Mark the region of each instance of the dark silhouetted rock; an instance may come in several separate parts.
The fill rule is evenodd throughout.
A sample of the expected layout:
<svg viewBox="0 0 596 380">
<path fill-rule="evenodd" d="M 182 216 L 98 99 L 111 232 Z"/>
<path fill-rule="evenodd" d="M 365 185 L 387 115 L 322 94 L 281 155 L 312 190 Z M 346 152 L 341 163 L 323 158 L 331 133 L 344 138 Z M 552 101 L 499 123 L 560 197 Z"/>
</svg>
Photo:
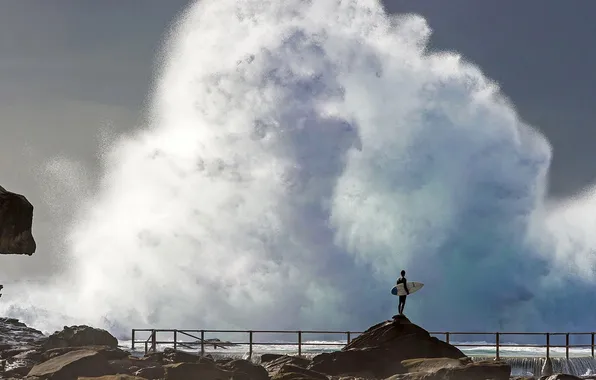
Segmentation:
<svg viewBox="0 0 596 380">
<path fill-rule="evenodd" d="M 406 317 L 400 317 L 390 321 L 382 322 L 370 328 L 347 345 L 340 351 L 329 353 L 325 353 L 315 356 L 308 368 L 328 375 L 345 375 L 367 377 L 384 378 L 407 372 L 401 363 L 403 360 L 421 358 L 450 358 L 457 359 L 467 357 L 459 349 L 430 335 L 426 330 L 412 323 Z"/>
<path fill-rule="evenodd" d="M 32 234 L 33 207 L 31 203 L 22 195 L 10 192 L 0 186 L 0 254 L 17 254 L 32 255 L 36 250 L 36 244 Z"/>
<path fill-rule="evenodd" d="M 82 325 L 78 326 L 65 326 L 63 330 L 56 332 L 49 336 L 42 346 L 44 350 L 47 350 L 55 348 L 72 347 L 93 346 L 106 346 L 114 348 L 117 348 L 118 344 L 118 340 L 108 332 L 105 330 Z"/>
</svg>

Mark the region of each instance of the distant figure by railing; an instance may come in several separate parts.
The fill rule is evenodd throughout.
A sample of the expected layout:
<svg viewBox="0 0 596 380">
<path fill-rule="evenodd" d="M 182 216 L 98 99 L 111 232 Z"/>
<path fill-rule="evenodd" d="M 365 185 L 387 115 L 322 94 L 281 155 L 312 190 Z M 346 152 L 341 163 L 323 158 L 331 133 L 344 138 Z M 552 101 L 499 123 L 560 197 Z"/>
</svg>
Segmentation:
<svg viewBox="0 0 596 380">
<path fill-rule="evenodd" d="M 177 349 L 181 347 L 188 349 L 199 349 L 200 354 L 204 356 L 206 347 L 210 347 L 226 349 L 231 346 L 248 345 L 248 357 L 252 357 L 254 345 L 297 346 L 298 355 L 302 356 L 304 346 L 340 346 L 350 343 L 353 338 L 363 332 L 341 331 L 279 331 L 257 330 L 253 331 L 247 330 L 190 330 L 168 329 L 132 329 L 132 348 L 134 349 L 137 343 L 145 344 L 145 353 L 157 350 L 157 345 L 167 345 Z M 500 349 L 509 347 L 524 348 L 546 348 L 546 358 L 550 357 L 552 348 L 565 348 L 565 357 L 569 360 L 570 349 L 577 348 L 591 348 L 591 357 L 594 358 L 595 352 L 595 332 L 552 333 L 528 332 L 530 333 L 508 332 L 430 332 L 431 335 L 443 335 L 444 341 L 458 347 L 489 347 L 495 349 L 495 359 L 501 358 Z M 469 336 L 474 335 L 493 335 L 495 343 L 470 344 L 460 343 L 450 343 L 453 335 Z M 312 334 L 343 335 L 346 343 L 339 343 L 320 342 L 314 343 L 304 342 L 302 337 L 306 334 Z M 502 343 L 502 336 L 543 336 L 546 344 L 518 344 Z M 259 342 L 254 339 L 255 334 L 293 334 L 297 339 L 293 342 Z M 248 341 L 238 342 L 224 342 L 217 339 L 206 339 L 205 334 L 214 334 L 236 333 L 247 334 Z M 591 344 L 570 344 L 570 336 L 590 336 Z M 565 345 L 551 345 L 551 337 L 565 336 Z M 168 333 L 173 334 L 173 340 L 158 340 L 157 333 Z M 151 333 L 146 340 L 137 340 L 138 333 Z M 192 338 L 193 341 L 180 340 L 181 337 Z"/>
</svg>

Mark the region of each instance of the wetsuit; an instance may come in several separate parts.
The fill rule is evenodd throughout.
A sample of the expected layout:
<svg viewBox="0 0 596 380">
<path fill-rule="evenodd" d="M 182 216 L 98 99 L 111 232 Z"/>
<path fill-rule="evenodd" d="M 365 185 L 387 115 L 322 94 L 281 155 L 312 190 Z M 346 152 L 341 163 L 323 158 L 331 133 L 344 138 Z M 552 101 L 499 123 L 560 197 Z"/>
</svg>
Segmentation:
<svg viewBox="0 0 596 380">
<path fill-rule="evenodd" d="M 399 314 L 403 314 L 403 311 L 405 306 L 407 295 L 400 295 L 399 297 L 399 301 L 398 310 Z M 407 294 L 409 294 L 409 291 L 407 287 L 407 281 L 405 277 L 400 277 L 397 281 L 397 285 L 398 285 L 403 282 L 406 293 Z"/>
</svg>

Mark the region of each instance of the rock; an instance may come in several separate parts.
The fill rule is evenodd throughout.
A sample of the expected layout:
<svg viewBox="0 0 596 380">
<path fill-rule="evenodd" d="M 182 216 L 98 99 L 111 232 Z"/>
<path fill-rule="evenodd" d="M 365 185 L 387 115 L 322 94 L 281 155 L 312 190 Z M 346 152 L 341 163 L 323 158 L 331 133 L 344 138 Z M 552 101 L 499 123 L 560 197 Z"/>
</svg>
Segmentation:
<svg viewBox="0 0 596 380">
<path fill-rule="evenodd" d="M 197 378 L 203 380 L 228 380 L 232 377 L 232 373 L 221 369 L 216 366 L 215 363 L 204 362 L 200 363 L 190 363 L 186 362 L 184 363 L 168 364 L 163 367 L 165 371 L 165 380 L 185 380 Z"/>
<path fill-rule="evenodd" d="M 192 363 L 197 362 L 202 359 L 199 355 L 189 353 L 182 351 L 175 350 L 171 348 L 166 348 L 163 352 L 162 361 L 167 364 L 180 363 L 184 362 L 188 362 Z M 204 360 L 210 360 L 204 358 Z"/>
<path fill-rule="evenodd" d="M 483 380 L 487 379 L 498 380 L 509 380 L 511 373 L 511 366 L 505 362 L 499 361 L 480 361 L 467 364 L 461 367 L 445 368 L 439 369 L 436 373 L 439 379 L 447 378 L 451 380 Z"/>
<path fill-rule="evenodd" d="M 164 378 L 165 376 L 165 370 L 163 367 L 159 366 L 152 366 L 150 367 L 142 368 L 135 372 L 134 371 L 134 375 L 140 377 L 151 380 Z"/>
<path fill-rule="evenodd" d="M 13 318 L 0 318 L 0 351 L 3 351 L 14 348 L 18 348 L 22 350 L 26 350 L 31 348 L 22 349 L 25 346 L 37 346 L 46 338 L 42 332 L 38 330 L 29 327 L 25 324 Z"/>
<path fill-rule="evenodd" d="M 142 367 L 149 367 L 153 365 L 151 363 L 127 358 L 127 359 L 108 360 L 108 366 L 112 369 L 112 373 L 133 375 L 132 374 L 140 369 L 139 362 L 142 363 Z"/>
<path fill-rule="evenodd" d="M 128 375 L 122 374 L 118 374 L 116 375 L 109 375 L 98 377 L 79 377 L 78 380 L 145 380 L 144 378 Z"/>
<path fill-rule="evenodd" d="M 290 364 L 284 364 L 270 380 L 328 380 L 328 377 L 324 374 L 308 369 L 298 366 Z"/>
<path fill-rule="evenodd" d="M 408 373 L 419 372 L 433 372 L 440 369 L 445 368 L 450 368 L 461 367 L 472 363 L 471 358 L 466 357 L 458 359 L 446 358 L 427 358 L 411 359 L 405 360 L 401 362 L 402 365 Z"/>
<path fill-rule="evenodd" d="M 31 369 L 34 365 L 40 361 L 40 353 L 36 350 L 27 350 L 19 353 L 4 360 L 4 376 L 23 376 L 27 374 Z"/>
<path fill-rule="evenodd" d="M 64 354 L 69 352 L 83 349 L 95 351 L 101 355 L 107 360 L 114 360 L 127 358 L 129 355 L 129 353 L 125 351 L 118 348 L 114 348 L 107 346 L 82 346 L 78 347 L 65 347 L 50 349 L 44 352 L 39 356 L 41 356 L 40 361 L 45 361 L 57 356 L 60 356 Z"/>
<path fill-rule="evenodd" d="M 390 321 L 382 322 L 370 328 L 347 345 L 340 351 L 325 353 L 315 356 L 308 368 L 315 371 L 334 376 L 343 375 L 361 376 L 363 377 L 372 375 L 377 378 L 386 378 L 396 374 L 406 373 L 406 370 L 401 363 L 403 360 L 421 358 L 448 358 L 457 359 L 467 357 L 459 349 L 430 335 L 427 331 L 412 323 L 406 317 L 400 317 Z"/>
<path fill-rule="evenodd" d="M 105 346 L 117 348 L 118 344 L 118 340 L 105 330 L 82 325 L 78 326 L 65 326 L 63 330 L 54 333 L 48 337 L 42 346 L 45 351 L 54 348 L 71 347 L 94 346 Z"/>
<path fill-rule="evenodd" d="M 277 355 L 277 357 L 273 359 L 270 356 L 265 359 L 272 359 L 263 363 L 261 360 L 261 364 L 269 374 L 270 376 L 274 377 L 282 367 L 287 364 L 291 364 L 299 367 L 306 368 L 311 362 L 311 360 L 295 356 L 281 355 Z M 269 355 L 274 355 L 273 353 Z"/>
<path fill-rule="evenodd" d="M 264 354 L 260 356 L 260 362 L 261 364 L 266 363 L 286 356 L 288 355 L 278 354 Z"/>
<path fill-rule="evenodd" d="M 553 370 L 552 361 L 550 357 L 548 358 L 546 358 L 542 367 L 541 372 L 541 376 L 549 376 L 553 375 Z"/>
<path fill-rule="evenodd" d="M 580 380 L 581 378 L 579 377 L 567 374 L 562 374 L 558 373 L 560 374 L 555 374 L 548 376 L 542 376 L 538 379 L 540 380 Z"/>
<path fill-rule="evenodd" d="M 36 250 L 36 243 L 32 235 L 33 205 L 22 195 L 7 191 L 0 185 L 0 254 L 19 254 L 32 255 Z"/>
<path fill-rule="evenodd" d="M 232 372 L 234 377 L 237 380 L 241 376 L 238 374 L 242 373 L 246 374 L 250 380 L 269 380 L 269 375 L 267 371 L 264 367 L 255 364 L 249 361 L 240 359 L 236 359 L 228 362 L 224 364 L 220 365 L 220 368 Z"/>
<path fill-rule="evenodd" d="M 496 361 L 490 361 L 472 362 L 465 364 L 464 360 L 460 365 L 455 361 L 443 362 L 447 367 L 438 368 L 442 360 L 430 361 L 425 362 L 425 359 L 420 359 L 418 363 L 414 363 L 415 361 L 408 360 L 404 365 L 408 365 L 408 370 L 421 369 L 421 371 L 411 372 L 404 374 L 398 374 L 385 379 L 388 380 L 482 380 L 488 379 L 495 380 L 509 380 L 511 368 L 507 363 Z"/>
<path fill-rule="evenodd" d="M 33 367 L 28 374 L 28 377 L 35 377 L 41 379 L 64 380 L 75 380 L 80 376 L 94 377 L 114 374 L 114 373 L 107 360 L 98 352 L 91 350 L 79 350 L 77 351 L 72 351 L 50 359 Z"/>
<path fill-rule="evenodd" d="M 163 364 L 164 360 L 164 352 L 150 352 L 146 354 L 139 360 L 154 362 L 156 363 Z"/>
</svg>

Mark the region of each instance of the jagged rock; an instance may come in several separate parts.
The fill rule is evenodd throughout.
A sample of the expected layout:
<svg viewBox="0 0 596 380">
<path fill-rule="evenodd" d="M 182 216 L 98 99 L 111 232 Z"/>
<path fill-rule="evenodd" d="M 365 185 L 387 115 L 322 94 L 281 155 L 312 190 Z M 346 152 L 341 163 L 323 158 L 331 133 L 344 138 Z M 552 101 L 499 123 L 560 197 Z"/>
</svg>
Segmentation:
<svg viewBox="0 0 596 380">
<path fill-rule="evenodd" d="M 55 357 L 34 366 L 28 374 L 28 377 L 34 377 L 40 379 L 63 380 L 77 380 L 78 377 L 95 377 L 115 374 L 108 362 L 100 353 L 92 350 L 80 350 L 69 352 L 60 356 Z"/>
<path fill-rule="evenodd" d="M 266 354 L 261 357 L 261 364 L 269 374 L 271 377 L 275 376 L 282 367 L 287 364 L 291 364 L 299 367 L 306 368 L 311 363 L 310 359 L 295 356 L 281 355 L 277 355 L 274 357 L 275 354 Z M 267 360 L 263 363 L 263 357 Z"/>
<path fill-rule="evenodd" d="M 165 380 L 184 380 L 197 378 L 203 380 L 227 380 L 232 377 L 232 373 L 221 369 L 216 366 L 215 363 L 206 362 L 196 363 L 190 363 L 186 362 L 184 363 L 168 364 L 163 367 L 165 370 Z"/>
<path fill-rule="evenodd" d="M 240 377 L 240 373 L 246 374 L 250 380 L 269 380 L 269 375 L 267 371 L 264 367 L 255 364 L 249 361 L 240 359 L 236 359 L 220 365 L 220 369 L 221 368 L 228 371 L 233 372 L 233 375 L 236 380 Z"/>
<path fill-rule="evenodd" d="M 118 340 L 108 332 L 105 330 L 91 327 L 84 325 L 77 326 L 65 326 L 62 331 L 58 331 L 49 336 L 43 344 L 42 346 L 45 351 L 54 348 L 71 347 L 96 346 L 105 346 L 117 348 L 118 344 Z"/>
<path fill-rule="evenodd" d="M 430 335 L 427 331 L 412 323 L 406 317 L 399 317 L 391 321 L 382 322 L 370 328 L 347 345 L 342 350 L 331 353 L 325 353 L 315 356 L 308 368 L 332 376 L 345 375 L 368 377 L 372 375 L 377 378 L 385 378 L 406 372 L 401 362 L 408 359 L 425 358 L 450 358 L 457 359 L 467 357 L 459 349 Z"/>
<path fill-rule="evenodd" d="M 33 205 L 22 195 L 7 191 L 0 185 L 0 254 L 19 254 L 32 255 L 36 250 L 36 243 L 32 235 Z"/>
<path fill-rule="evenodd" d="M 298 366 L 290 364 L 284 364 L 270 380 L 328 380 L 328 377 L 324 374 L 308 369 Z"/>
<path fill-rule="evenodd" d="M 13 318 L 0 318 L 0 351 L 2 351 L 13 348 L 17 348 L 21 349 L 25 346 L 35 346 L 41 343 L 41 341 L 45 338 L 44 334 L 40 331 L 29 327 L 25 324 Z"/>
<path fill-rule="evenodd" d="M 165 377 L 165 370 L 163 367 L 159 366 L 152 366 L 150 367 L 142 368 L 132 374 L 136 376 L 151 380 L 160 379 Z"/>
</svg>

